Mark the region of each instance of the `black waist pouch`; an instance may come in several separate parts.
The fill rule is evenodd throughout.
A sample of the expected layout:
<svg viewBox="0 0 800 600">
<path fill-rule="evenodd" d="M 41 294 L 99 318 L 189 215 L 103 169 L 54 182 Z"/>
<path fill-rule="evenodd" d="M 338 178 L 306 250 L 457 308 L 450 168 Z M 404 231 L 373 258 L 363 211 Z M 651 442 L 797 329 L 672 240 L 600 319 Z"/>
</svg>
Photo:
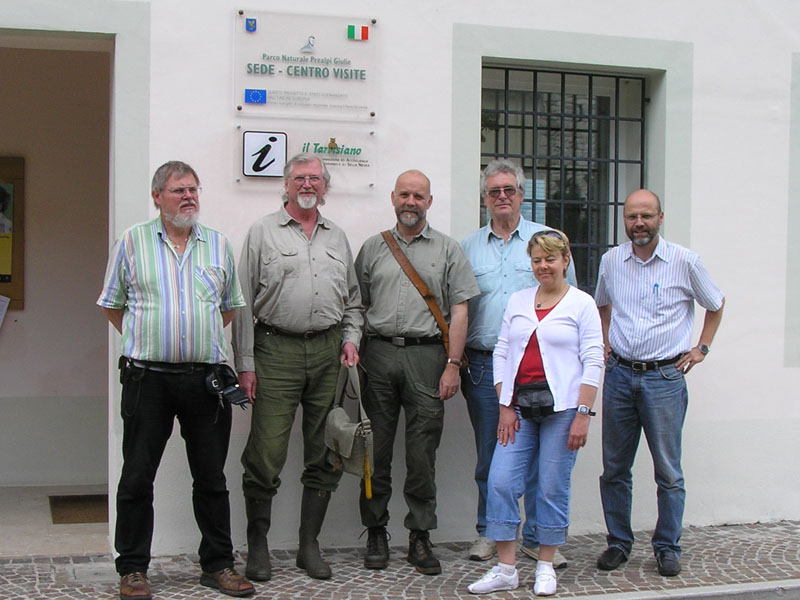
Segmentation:
<svg viewBox="0 0 800 600">
<path fill-rule="evenodd" d="M 533 382 L 517 386 L 515 390 L 515 397 L 522 417 L 528 419 L 547 416 L 554 413 L 554 398 L 546 381 L 541 382 Z"/>
</svg>

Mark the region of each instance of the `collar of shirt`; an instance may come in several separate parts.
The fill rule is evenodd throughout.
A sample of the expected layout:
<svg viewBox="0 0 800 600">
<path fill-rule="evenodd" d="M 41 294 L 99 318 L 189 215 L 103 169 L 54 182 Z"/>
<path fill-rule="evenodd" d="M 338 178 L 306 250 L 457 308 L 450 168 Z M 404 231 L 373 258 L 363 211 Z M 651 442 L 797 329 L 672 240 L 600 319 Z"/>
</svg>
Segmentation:
<svg viewBox="0 0 800 600">
<path fill-rule="evenodd" d="M 281 207 L 279 213 L 280 213 L 279 222 L 280 226 L 286 226 L 293 222 L 299 225 L 300 223 L 295 218 L 290 215 L 286 209 L 286 204 L 284 203 Z M 331 229 L 331 224 L 317 209 L 317 220 L 316 224 L 326 229 Z"/>
<path fill-rule="evenodd" d="M 159 216 L 154 221 L 155 230 L 160 239 L 166 243 L 170 243 L 168 236 L 164 228 L 163 222 Z M 192 228 L 191 236 L 195 237 L 196 241 L 206 241 L 201 228 L 196 223 Z"/>
<path fill-rule="evenodd" d="M 394 237 L 399 241 L 407 245 L 419 238 L 422 237 L 426 239 L 431 239 L 430 230 L 430 225 L 427 221 L 420 233 L 413 237 L 411 241 L 407 241 L 404 237 L 400 232 L 396 224 L 391 231 Z"/>
<path fill-rule="evenodd" d="M 634 252 L 634 246 L 632 242 L 628 242 L 630 251 L 624 258 L 624 262 L 632 258 L 643 264 L 647 264 L 657 257 L 665 262 L 669 262 L 670 257 L 669 246 L 665 239 L 659 235 L 659 239 L 657 245 L 650 258 L 646 261 L 641 260 Z"/>
<path fill-rule="evenodd" d="M 486 227 L 486 233 L 489 244 L 494 240 L 504 241 L 502 237 L 496 234 L 493 230 L 491 221 Z M 523 224 L 524 218 L 521 214 L 520 216 L 517 225 L 510 235 L 509 237 L 509 241 L 515 236 L 521 238 L 520 228 Z"/>
</svg>

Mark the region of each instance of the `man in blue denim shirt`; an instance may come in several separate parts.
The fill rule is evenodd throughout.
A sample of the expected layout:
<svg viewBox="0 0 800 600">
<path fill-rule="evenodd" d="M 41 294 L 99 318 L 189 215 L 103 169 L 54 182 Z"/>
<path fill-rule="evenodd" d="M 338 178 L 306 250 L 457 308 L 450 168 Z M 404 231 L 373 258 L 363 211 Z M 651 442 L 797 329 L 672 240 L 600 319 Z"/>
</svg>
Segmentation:
<svg viewBox="0 0 800 600">
<path fill-rule="evenodd" d="M 462 378 L 462 386 L 475 436 L 477 455 L 475 477 L 479 493 L 476 530 L 479 536 L 470 549 L 469 558 L 473 560 L 489 560 L 495 553 L 495 543 L 485 537 L 487 479 L 496 443 L 499 410 L 497 394 L 493 384 L 492 354 L 508 299 L 515 291 L 535 285 L 530 259 L 525 251 L 532 234 L 550 228 L 525 219 L 521 215 L 526 176 L 520 167 L 506 158 L 490 162 L 481 174 L 481 197 L 490 214 L 490 223 L 468 236 L 462 244 L 482 292 L 469 301 L 469 321 L 466 348 L 470 366 Z M 532 471 L 526 489 L 526 519 L 523 531 L 523 553 L 538 561 L 538 542 L 535 537 L 535 491 L 538 472 Z M 556 568 L 566 567 L 567 562 L 557 550 L 553 563 Z M 577 285 L 572 260 L 568 268 L 567 280 L 572 285 Z"/>
<path fill-rule="evenodd" d="M 658 235 L 663 215 L 658 197 L 649 190 L 638 190 L 629 195 L 624 206 L 625 229 L 630 241 L 608 251 L 601 260 L 595 297 L 603 326 L 606 360 L 606 371 L 603 388 L 603 474 L 600 479 L 600 491 L 608 533 L 607 548 L 598 559 L 597 567 L 604 570 L 614 570 L 627 560 L 633 546 L 633 533 L 631 527 L 632 467 L 643 429 L 653 458 L 658 503 L 658 518 L 651 542 L 661 576 L 676 576 L 680 571 L 680 541 L 685 500 L 684 480 L 681 465 L 681 435 L 688 402 L 688 393 L 684 375 L 707 355 L 722 317 L 724 297 L 696 253 L 665 240 Z M 705 309 L 704 323 L 697 346 L 690 348 L 694 322 L 695 301 Z"/>
</svg>

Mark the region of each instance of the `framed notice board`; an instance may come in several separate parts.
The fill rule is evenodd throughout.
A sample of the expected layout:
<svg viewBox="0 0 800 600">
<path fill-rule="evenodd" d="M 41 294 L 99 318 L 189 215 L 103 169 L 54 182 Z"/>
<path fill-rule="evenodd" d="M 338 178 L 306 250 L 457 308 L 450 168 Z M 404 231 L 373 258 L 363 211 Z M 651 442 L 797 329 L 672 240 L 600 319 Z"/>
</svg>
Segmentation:
<svg viewBox="0 0 800 600">
<path fill-rule="evenodd" d="M 23 310 L 24 304 L 24 159 L 20 157 L 0 157 L 0 295 L 10 297 L 9 310 Z"/>
</svg>

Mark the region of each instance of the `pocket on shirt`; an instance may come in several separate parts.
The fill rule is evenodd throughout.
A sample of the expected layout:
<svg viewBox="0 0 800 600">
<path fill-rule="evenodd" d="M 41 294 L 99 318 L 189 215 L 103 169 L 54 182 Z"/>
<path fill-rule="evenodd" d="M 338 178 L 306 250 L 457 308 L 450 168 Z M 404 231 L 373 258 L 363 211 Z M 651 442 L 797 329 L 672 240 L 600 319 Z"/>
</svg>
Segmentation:
<svg viewBox="0 0 800 600">
<path fill-rule="evenodd" d="M 324 263 L 320 266 L 323 267 L 317 275 L 334 289 L 341 298 L 345 299 L 349 296 L 348 287 L 348 272 L 346 257 L 334 247 L 325 247 Z"/>
<path fill-rule="evenodd" d="M 295 248 L 281 248 L 279 251 L 279 261 L 282 268 L 282 276 L 286 278 L 297 278 L 299 275 L 299 271 L 297 263 L 298 259 L 298 250 Z"/>
<path fill-rule="evenodd" d="M 204 267 L 196 266 L 195 271 L 196 295 L 204 301 L 215 303 L 219 301 L 225 284 L 225 273 L 224 268 L 216 266 L 210 266 Z"/>
<path fill-rule="evenodd" d="M 496 289 L 497 285 L 497 274 L 499 273 L 499 269 L 497 265 L 491 265 L 487 266 L 473 266 L 473 272 L 482 294 L 489 293 Z"/>
<path fill-rule="evenodd" d="M 262 254 L 260 274 L 259 279 L 267 290 L 274 287 L 276 283 L 286 278 L 294 278 L 298 277 L 297 263 L 298 250 L 295 248 L 272 249 Z"/>
<path fill-rule="evenodd" d="M 658 315 L 663 316 L 674 315 L 675 307 L 681 303 L 690 301 L 680 287 L 655 287 L 653 293 L 656 297 L 656 306 Z"/>
<path fill-rule="evenodd" d="M 523 261 L 519 261 L 514 264 L 514 278 L 515 276 L 516 289 L 521 289 L 534 286 L 535 284 L 535 280 L 532 267 L 530 260 Z"/>
</svg>

